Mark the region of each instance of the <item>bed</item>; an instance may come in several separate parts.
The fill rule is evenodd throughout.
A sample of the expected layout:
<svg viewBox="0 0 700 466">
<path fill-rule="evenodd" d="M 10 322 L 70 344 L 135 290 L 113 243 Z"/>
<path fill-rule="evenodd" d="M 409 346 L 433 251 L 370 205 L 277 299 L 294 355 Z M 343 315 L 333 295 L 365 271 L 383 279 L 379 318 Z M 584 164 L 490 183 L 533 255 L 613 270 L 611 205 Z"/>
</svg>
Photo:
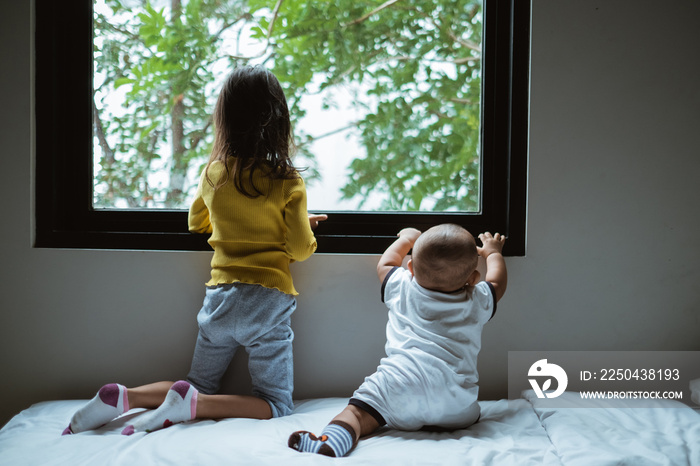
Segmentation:
<svg viewBox="0 0 700 466">
<path fill-rule="evenodd" d="M 345 398 L 328 398 L 298 401 L 291 416 L 265 421 L 242 419 L 206 420 L 183 423 L 149 434 L 119 435 L 129 419 L 139 415 L 140 410 L 133 410 L 95 431 L 69 436 L 60 436 L 72 414 L 85 400 L 48 401 L 36 404 L 18 414 L 0 430 L 0 465 L 139 465 L 160 464 L 217 465 L 325 465 L 338 463 L 344 465 L 594 465 L 700 465 L 700 412 L 677 401 L 658 401 L 650 408 L 632 408 L 630 402 L 587 401 L 585 408 L 576 392 L 563 393 L 557 408 L 547 408 L 530 392 L 525 392 L 520 400 L 481 401 L 482 419 L 470 428 L 451 432 L 400 432 L 384 428 L 362 442 L 347 458 L 335 459 L 294 451 L 287 447 L 287 438 L 292 431 L 304 429 L 317 432 L 348 403 Z"/>
</svg>

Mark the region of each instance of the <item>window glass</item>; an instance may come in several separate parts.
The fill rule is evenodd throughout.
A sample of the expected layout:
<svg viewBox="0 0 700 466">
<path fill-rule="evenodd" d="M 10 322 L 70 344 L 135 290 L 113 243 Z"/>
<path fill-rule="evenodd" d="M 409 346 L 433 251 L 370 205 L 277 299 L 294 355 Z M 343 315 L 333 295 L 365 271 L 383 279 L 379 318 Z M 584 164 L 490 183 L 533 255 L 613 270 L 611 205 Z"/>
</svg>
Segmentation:
<svg viewBox="0 0 700 466">
<path fill-rule="evenodd" d="M 400 211 L 477 212 L 481 210 L 480 179 L 482 8 L 481 0 L 437 0 L 408 2 L 341 0 L 329 2 L 238 0 L 95 0 L 93 5 L 94 49 L 93 206 L 98 209 L 187 209 L 200 172 L 207 160 L 213 136 L 210 117 L 221 81 L 232 67 L 256 63 L 270 68 L 280 80 L 288 97 L 298 149 L 295 166 L 305 168 L 310 211 Z"/>
<path fill-rule="evenodd" d="M 57 2 L 50 0 L 35 1 L 35 247 L 161 250 L 210 250 L 206 236 L 187 231 L 187 208 L 197 175 L 207 159 L 213 133 L 209 120 L 214 98 L 225 72 L 237 64 L 262 63 L 282 79 L 292 110 L 299 149 L 297 165 L 308 167 L 303 176 L 309 181 L 310 209 L 331 214 L 315 232 L 320 253 L 381 253 L 395 238 L 398 231 L 408 226 L 423 230 L 440 223 L 458 223 L 474 233 L 489 230 L 507 234 L 506 255 L 525 255 L 529 89 L 530 2 L 526 0 L 485 0 L 481 3 L 422 1 L 359 2 L 347 0 L 301 4 L 294 0 L 236 2 L 220 0 L 115 0 Z"/>
</svg>

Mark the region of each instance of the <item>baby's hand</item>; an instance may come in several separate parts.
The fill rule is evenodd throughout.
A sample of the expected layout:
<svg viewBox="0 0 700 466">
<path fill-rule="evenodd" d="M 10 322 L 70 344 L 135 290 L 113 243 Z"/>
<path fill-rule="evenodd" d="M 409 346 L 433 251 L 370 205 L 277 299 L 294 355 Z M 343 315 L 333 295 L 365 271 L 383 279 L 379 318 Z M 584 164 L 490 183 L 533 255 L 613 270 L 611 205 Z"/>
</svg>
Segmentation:
<svg viewBox="0 0 700 466">
<path fill-rule="evenodd" d="M 309 214 L 308 216 L 310 224 L 311 229 L 313 230 L 317 228 L 320 221 L 322 221 L 327 220 L 328 216 L 324 214 Z"/>
<path fill-rule="evenodd" d="M 503 246 L 507 237 L 498 233 L 493 235 L 489 232 L 485 232 L 478 236 L 482 243 L 482 247 L 477 247 L 477 251 L 482 257 L 487 258 L 490 254 L 497 253 L 502 253 Z"/>
<path fill-rule="evenodd" d="M 411 243 L 411 244 L 415 243 L 415 242 L 421 234 L 422 233 L 418 230 L 414 228 L 404 228 L 396 235 L 401 238 L 408 239 Z"/>
</svg>

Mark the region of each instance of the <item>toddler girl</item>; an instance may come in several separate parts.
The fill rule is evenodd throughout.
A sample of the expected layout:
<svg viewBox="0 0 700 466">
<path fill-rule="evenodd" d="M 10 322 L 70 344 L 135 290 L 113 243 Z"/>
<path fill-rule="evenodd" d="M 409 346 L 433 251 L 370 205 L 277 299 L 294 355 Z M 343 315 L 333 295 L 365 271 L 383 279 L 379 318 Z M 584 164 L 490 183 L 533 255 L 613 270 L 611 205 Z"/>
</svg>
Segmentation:
<svg viewBox="0 0 700 466">
<path fill-rule="evenodd" d="M 219 95 L 214 114 L 215 139 L 210 159 L 201 176 L 197 192 L 189 212 L 189 231 L 211 234 L 209 241 L 214 250 L 203 306 L 198 315 L 199 332 L 187 381 L 159 382 L 130 389 L 118 384 L 109 384 L 102 387 L 94 398 L 74 414 L 64 435 L 98 428 L 132 408 L 158 408 L 136 418 L 122 433 L 149 432 L 177 423 L 197 418 L 215 419 L 235 417 L 266 419 L 291 413 L 293 383 L 291 315 L 296 307 L 295 290 L 289 268 L 290 262 L 306 260 L 317 248 L 313 230 L 327 216 L 307 214 L 305 184 L 290 160 L 293 147 L 290 117 L 284 93 L 276 77 L 263 67 L 244 67 L 235 70 L 227 78 Z M 238 347 L 247 350 L 253 389 L 250 396 L 217 394 L 222 377 Z"/>
</svg>

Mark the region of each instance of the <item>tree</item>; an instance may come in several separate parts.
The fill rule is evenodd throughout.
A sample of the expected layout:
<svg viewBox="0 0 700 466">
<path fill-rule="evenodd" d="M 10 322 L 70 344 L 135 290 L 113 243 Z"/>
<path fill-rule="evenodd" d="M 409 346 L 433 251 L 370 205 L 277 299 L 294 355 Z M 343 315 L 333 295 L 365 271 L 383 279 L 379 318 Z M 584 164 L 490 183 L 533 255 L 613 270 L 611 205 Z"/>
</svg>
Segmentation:
<svg viewBox="0 0 700 466">
<path fill-rule="evenodd" d="M 183 5 L 180 0 L 172 0 L 167 15 L 165 8 L 156 9 L 146 0 L 138 9 L 127 8 L 121 0 L 105 0 L 110 12 L 98 12 L 95 16 L 95 72 L 103 79 L 95 86 L 95 132 L 103 155 L 96 176 L 96 205 L 115 206 L 120 199 L 130 207 L 180 207 L 187 191 L 192 189 L 192 183 L 186 184 L 187 173 L 194 167 L 198 171 L 208 155 L 212 138 L 210 115 L 214 96 L 215 70 L 223 60 L 227 66 L 236 66 L 236 61 L 218 54 L 224 32 L 249 20 L 248 12 L 235 2 L 192 0 Z M 158 163 L 166 162 L 167 184 L 152 179 Z M 107 102 L 121 90 L 124 95 L 122 105 L 115 110 Z"/>
<path fill-rule="evenodd" d="M 146 181 L 148 170 L 159 157 L 157 145 L 168 140 L 174 147 L 165 204 L 177 201 L 188 188 L 175 182 L 196 161 L 205 161 L 212 132 L 208 117 L 216 90 L 213 70 L 218 61 L 226 60 L 228 66 L 246 63 L 263 63 L 271 68 L 285 87 L 293 120 L 298 123 L 305 116 L 300 104 L 302 96 L 343 86 L 353 88 L 356 98 L 352 104 L 365 114 L 347 130 L 359 133 L 364 149 L 350 165 L 351 176 L 342 190 L 344 197 L 364 199 L 372 192 L 384 195 L 383 208 L 394 210 L 476 210 L 478 206 L 479 163 L 481 2 L 477 0 L 402 1 L 390 0 L 380 5 L 375 2 L 348 0 L 308 2 L 296 0 L 261 1 L 190 0 L 179 6 L 179 0 L 173 0 L 169 18 L 146 2 L 141 13 L 126 22 L 131 26 L 114 27 L 103 18 L 96 22 L 96 31 L 105 35 L 98 55 L 107 85 L 129 86 L 127 114 L 100 119 L 105 132 L 120 139 L 119 149 L 133 155 L 122 160 L 103 149 L 102 172 L 98 180 L 106 186 L 103 196 L 122 196 L 136 205 L 146 193 L 153 198 L 156 194 Z M 240 35 L 249 29 L 259 44 L 254 54 L 240 49 L 221 59 L 222 35 L 235 30 Z M 309 142 L 320 135 L 298 134 L 302 154 L 313 169 L 314 154 L 308 151 Z M 108 0 L 114 14 L 125 13 L 121 1 Z M 178 144 L 177 124 L 168 127 L 168 114 L 171 122 L 182 121 L 182 143 Z M 330 98 L 325 105 L 335 105 Z"/>
<path fill-rule="evenodd" d="M 343 85 L 355 85 L 358 95 L 355 105 L 367 108 L 366 117 L 355 123 L 367 155 L 360 154 L 351 164 L 351 177 L 343 189 L 344 196 L 365 198 L 369 193 L 380 191 L 387 195 L 383 207 L 394 210 L 416 210 L 427 207 L 436 210 L 474 210 L 478 207 L 480 98 L 481 2 L 472 0 L 450 1 L 410 1 L 390 0 L 378 6 L 375 2 L 348 0 L 329 2 L 307 2 L 287 0 L 261 25 L 271 31 L 270 56 L 275 74 L 289 80 L 288 92 L 296 96 L 313 91 L 320 77 L 320 89 Z"/>
</svg>

